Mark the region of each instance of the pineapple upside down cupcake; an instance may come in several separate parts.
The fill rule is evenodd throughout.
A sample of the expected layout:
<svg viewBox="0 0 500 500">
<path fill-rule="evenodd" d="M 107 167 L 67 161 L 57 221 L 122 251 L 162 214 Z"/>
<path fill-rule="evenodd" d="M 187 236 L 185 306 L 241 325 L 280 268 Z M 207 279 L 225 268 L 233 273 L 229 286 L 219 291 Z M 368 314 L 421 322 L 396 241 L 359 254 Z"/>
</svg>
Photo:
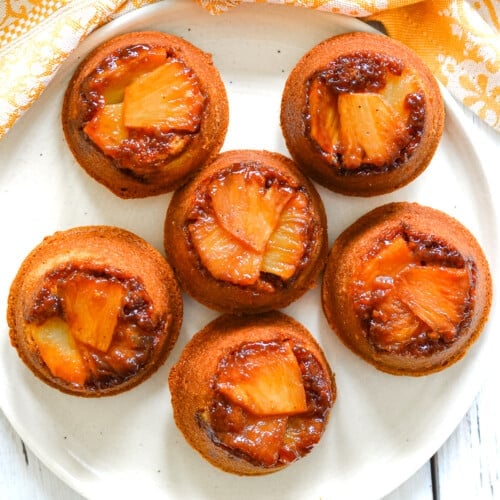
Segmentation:
<svg viewBox="0 0 500 500">
<path fill-rule="evenodd" d="M 26 365 L 44 382 L 66 393 L 88 397 L 107 396 L 128 390 L 148 378 L 165 360 L 178 336 L 182 320 L 182 299 L 180 289 L 169 265 L 159 252 L 139 237 L 122 229 L 105 226 L 88 226 L 66 230 L 45 238 L 24 260 L 11 286 L 7 314 L 11 342 Z"/>
<path fill-rule="evenodd" d="M 186 184 L 174 193 L 168 208 L 165 224 L 165 250 L 184 290 L 197 300 L 210 308 L 224 312 L 243 313 L 258 312 L 285 307 L 315 285 L 326 260 L 328 245 L 324 207 L 315 188 L 300 172 L 291 160 L 277 153 L 249 150 L 236 150 L 223 153 L 212 163 L 206 166 Z"/>
<path fill-rule="evenodd" d="M 492 287 L 488 263 L 477 241 L 461 223 L 441 211 L 413 203 L 399 202 L 381 206 L 361 217 L 342 233 L 333 245 L 325 271 L 322 290 L 323 309 L 330 325 L 347 347 L 380 370 L 399 375 L 424 375 L 442 370 L 462 358 L 470 346 L 479 336 L 487 319 L 491 305 Z"/>
<path fill-rule="evenodd" d="M 280 470 L 304 456 L 318 443 L 324 432 L 337 393 L 334 376 L 321 349 L 308 330 L 290 317 L 275 311 L 258 315 L 223 315 L 216 319 L 195 335 L 184 349 L 179 360 L 170 371 L 169 380 L 174 419 L 189 444 L 213 465 L 225 471 L 241 475 L 262 475 Z"/>
<path fill-rule="evenodd" d="M 62 114 L 63 127 L 67 142 L 75 158 L 87 173 L 118 196 L 124 198 L 139 198 L 172 191 L 205 162 L 217 154 L 223 143 L 228 125 L 228 104 L 224 85 L 210 55 L 179 37 L 159 32 L 133 32 L 116 37 L 95 48 L 79 66 L 68 85 L 64 99 Z"/>
<path fill-rule="evenodd" d="M 390 192 L 407 184 L 418 176 L 429 164 L 440 141 L 444 124 L 444 106 L 438 85 L 429 69 L 417 55 L 406 46 L 383 35 L 356 32 L 335 36 L 317 45 L 304 55 L 291 72 L 284 88 L 281 107 L 281 126 L 289 152 L 305 173 L 329 189 L 346 195 L 371 196 Z"/>
</svg>

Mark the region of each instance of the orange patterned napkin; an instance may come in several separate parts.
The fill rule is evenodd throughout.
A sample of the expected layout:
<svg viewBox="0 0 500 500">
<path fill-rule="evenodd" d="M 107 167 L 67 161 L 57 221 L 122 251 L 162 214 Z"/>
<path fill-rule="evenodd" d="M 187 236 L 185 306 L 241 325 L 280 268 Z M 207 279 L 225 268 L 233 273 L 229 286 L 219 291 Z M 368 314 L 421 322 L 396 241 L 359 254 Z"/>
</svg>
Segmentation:
<svg viewBox="0 0 500 500">
<path fill-rule="evenodd" d="M 500 45 L 499 28 L 500 2 L 496 0 L 195 0 L 211 13 L 218 14 L 244 1 L 265 1 L 317 9 L 382 22 L 390 36 L 403 42 L 414 49 L 425 60 L 439 80 L 461 101 L 492 127 L 500 132 Z M 2 78 L 0 89 L 0 138 L 5 134 L 26 109 L 37 99 L 63 61 L 85 36 L 115 16 L 158 0 L 1 0 L 0 5 L 0 74 Z"/>
</svg>

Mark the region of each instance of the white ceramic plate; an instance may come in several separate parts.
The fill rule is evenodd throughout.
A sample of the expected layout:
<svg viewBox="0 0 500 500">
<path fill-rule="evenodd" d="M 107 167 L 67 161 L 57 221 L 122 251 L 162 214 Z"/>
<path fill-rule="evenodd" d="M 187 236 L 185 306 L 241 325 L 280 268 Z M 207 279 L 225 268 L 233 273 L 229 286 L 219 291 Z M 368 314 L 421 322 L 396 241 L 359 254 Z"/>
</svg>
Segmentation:
<svg viewBox="0 0 500 500">
<path fill-rule="evenodd" d="M 179 340 L 167 363 L 148 382 L 125 394 L 101 400 L 86 400 L 64 395 L 40 383 L 23 365 L 9 343 L 5 322 L 1 327 L 0 352 L 0 401 L 3 411 L 22 438 L 49 468 L 83 495 L 94 498 L 238 498 L 243 499 L 380 498 L 416 471 L 447 438 L 469 407 L 479 387 L 496 320 L 493 316 L 484 333 L 463 360 L 442 373 L 420 378 L 393 377 L 377 371 L 350 353 L 330 331 L 321 313 L 317 288 L 286 310 L 308 327 L 320 342 L 337 376 L 339 396 L 323 439 L 311 454 L 286 470 L 266 477 L 243 478 L 220 472 L 202 459 L 187 445 L 173 423 L 167 381 L 168 372 L 187 340 L 216 314 L 186 298 L 185 319 Z M 78 225 L 109 224 L 130 229 L 162 250 L 163 222 L 170 194 L 144 200 L 120 200 L 87 176 L 74 162 L 62 135 L 59 116 L 64 89 L 78 62 L 90 49 L 110 37 L 131 30 L 158 29 L 182 36 L 212 54 L 227 86 L 230 103 L 230 125 L 224 149 L 255 148 L 287 153 L 279 126 L 279 108 L 282 89 L 288 73 L 301 56 L 316 43 L 340 32 L 370 30 L 366 25 L 356 20 L 299 8 L 270 5 L 242 5 L 221 16 L 210 16 L 193 2 L 166 1 L 126 15 L 91 35 L 67 62 L 42 97 L 0 143 L 0 203 L 2 246 L 0 264 L 0 305 L 5 310 L 9 286 L 23 258 L 48 233 Z M 439 208 L 461 220 L 480 240 L 492 264 L 499 247 L 490 228 L 495 227 L 495 211 L 487 180 L 451 99 L 445 92 L 447 115 L 444 138 L 428 170 L 410 185 L 390 195 L 366 199 L 343 197 L 319 188 L 327 209 L 330 243 L 348 225 L 366 211 L 392 200 L 416 201 Z"/>
</svg>

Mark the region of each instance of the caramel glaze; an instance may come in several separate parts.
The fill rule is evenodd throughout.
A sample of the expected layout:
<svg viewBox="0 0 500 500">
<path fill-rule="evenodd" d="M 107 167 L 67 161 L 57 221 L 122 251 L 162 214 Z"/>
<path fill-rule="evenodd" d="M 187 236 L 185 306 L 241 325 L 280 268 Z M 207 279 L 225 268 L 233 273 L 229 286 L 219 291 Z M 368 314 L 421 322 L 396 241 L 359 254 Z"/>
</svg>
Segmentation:
<svg viewBox="0 0 500 500">
<path fill-rule="evenodd" d="M 123 307 L 119 313 L 117 325 L 109 351 L 104 353 L 84 343 L 76 341 L 80 355 L 89 369 L 89 373 L 84 385 L 90 391 L 105 391 L 111 387 L 125 384 L 127 380 L 139 374 L 154 357 L 155 345 L 162 336 L 165 328 L 165 318 L 156 319 L 151 315 L 152 303 L 142 283 L 136 277 L 126 276 L 119 269 L 107 268 L 98 270 L 69 265 L 54 270 L 45 276 L 39 292 L 35 296 L 32 309 L 25 316 L 26 323 L 40 325 L 51 318 L 58 317 L 64 320 L 64 302 L 56 291 L 58 287 L 72 280 L 76 276 L 94 282 L 107 281 L 120 284 L 126 291 Z"/>
<path fill-rule="evenodd" d="M 322 302 L 323 310 L 331 327 L 348 348 L 380 370 L 393 374 L 419 376 L 443 370 L 463 357 L 480 334 L 487 319 L 491 305 L 492 287 L 488 263 L 477 241 L 463 225 L 443 212 L 414 203 L 398 202 L 381 206 L 364 215 L 343 232 L 334 243 L 329 255 L 322 286 Z M 385 344 L 370 332 L 371 312 L 370 303 L 364 305 L 361 299 L 360 278 L 370 259 L 375 258 L 382 247 L 396 239 L 399 235 L 408 241 L 417 262 L 423 265 L 436 265 L 454 269 L 463 269 L 469 279 L 469 289 L 461 312 L 462 318 L 454 332 L 428 336 L 425 332 L 418 336 L 400 344 L 396 342 Z"/>
<path fill-rule="evenodd" d="M 156 195 L 174 190 L 205 162 L 217 154 L 223 143 L 228 125 L 228 103 L 224 85 L 210 55 L 205 53 L 185 40 L 165 33 L 144 31 L 124 34 L 109 40 L 96 48 L 82 61 L 69 82 L 64 99 L 62 113 L 62 123 L 67 143 L 77 161 L 89 175 L 121 198 L 138 198 Z M 129 60 L 146 51 L 166 48 L 166 57 L 180 61 L 198 82 L 204 98 L 204 104 L 198 127 L 195 133 L 150 131 L 142 130 L 134 132 L 122 152 L 114 157 L 105 154 L 82 130 L 102 103 L 106 82 L 100 80 L 101 76 L 121 62 Z"/>
<path fill-rule="evenodd" d="M 315 73 L 307 83 L 307 92 L 309 96 L 312 82 L 317 79 L 323 82 L 325 87 L 335 94 L 366 92 L 376 92 L 385 87 L 387 74 L 402 76 L 404 66 L 400 59 L 367 51 L 358 51 L 332 61 L 327 68 Z M 369 163 L 363 163 L 357 168 L 349 168 L 344 166 L 343 157 L 341 152 L 326 153 L 311 137 L 310 123 L 311 119 L 309 101 L 307 113 L 304 117 L 306 125 L 306 134 L 313 145 L 325 159 L 338 169 L 339 175 L 348 176 L 361 176 L 382 174 L 398 168 L 409 160 L 421 141 L 424 127 L 426 110 L 424 92 L 419 91 L 406 95 L 404 106 L 408 114 L 408 118 L 406 123 L 407 137 L 402 143 L 398 154 L 389 161 L 381 165 L 376 165 Z"/>
<path fill-rule="evenodd" d="M 258 467 L 276 467 L 289 465 L 308 453 L 319 441 L 323 433 L 330 409 L 333 403 L 330 382 L 326 376 L 320 363 L 309 350 L 297 345 L 293 345 L 293 353 L 299 364 L 306 394 L 307 412 L 289 417 L 282 415 L 271 417 L 259 417 L 251 414 L 231 401 L 218 390 L 217 378 L 229 366 L 234 369 L 240 362 L 244 363 L 247 355 L 251 356 L 256 352 L 263 352 L 270 350 L 278 351 L 284 342 L 289 343 L 290 339 L 281 340 L 250 342 L 244 343 L 221 359 L 217 367 L 217 371 L 212 380 L 213 394 L 213 402 L 209 408 L 198 412 L 196 416 L 198 423 L 207 433 L 215 445 L 223 447 L 232 454 L 240 456 Z M 252 453 L 255 447 L 266 447 L 266 439 L 271 428 L 275 431 L 278 439 L 284 437 L 278 452 L 269 450 Z M 257 431 L 262 426 L 266 426 L 266 432 Z"/>
<path fill-rule="evenodd" d="M 275 472 L 289 465 L 311 451 L 320 439 L 326 427 L 331 409 L 336 399 L 335 378 L 321 349 L 309 332 L 295 320 L 285 314 L 276 312 L 245 316 L 221 315 L 192 337 L 184 349 L 179 360 L 173 367 L 169 375 L 169 384 L 175 422 L 189 444 L 213 465 L 225 471 L 241 475 L 260 475 Z M 251 418 L 258 421 L 259 417 L 249 415 L 237 406 L 229 404 L 217 391 L 215 382 L 219 371 L 236 356 L 243 356 L 246 350 L 274 348 L 284 342 L 291 342 L 300 365 L 308 402 L 308 409 L 305 414 L 288 417 L 289 432 L 296 433 L 292 439 L 296 445 L 285 439 L 278 458 L 265 463 L 228 445 L 228 440 L 223 438 L 224 433 L 234 433 L 236 441 L 240 427 L 239 422 Z M 252 433 L 253 440 L 245 443 L 249 450 L 262 444 L 257 433 Z M 274 417 L 260 417 L 264 421 Z"/>
<path fill-rule="evenodd" d="M 281 107 L 281 126 L 288 149 L 294 159 L 305 173 L 329 189 L 346 195 L 371 196 L 391 192 L 407 184 L 420 175 L 430 162 L 442 136 L 444 125 L 444 104 L 437 82 L 429 69 L 415 53 L 400 43 L 383 35 L 355 32 L 335 36 L 317 45 L 301 58 L 288 77 L 283 93 Z M 384 74 L 391 73 L 396 75 L 406 67 L 417 75 L 421 85 L 421 91 L 408 96 L 405 105 L 410 114 L 406 126 L 410 139 L 404 143 L 398 156 L 382 167 L 365 164 L 356 169 L 343 167 L 341 155 L 326 155 L 310 136 L 308 90 L 312 81 L 317 78 L 325 80 L 333 92 L 376 92 L 385 85 Z"/>
<path fill-rule="evenodd" d="M 264 151 L 242 150 L 223 152 L 215 161 L 205 167 L 189 182 L 175 192 L 167 210 L 164 229 L 164 242 L 167 258 L 174 268 L 183 289 L 198 301 L 211 308 L 222 312 L 239 313 L 250 313 L 261 312 L 284 307 L 300 297 L 304 293 L 315 286 L 318 277 L 324 266 L 328 249 L 325 211 L 319 195 L 310 181 L 302 175 L 291 160 L 279 154 Z M 206 201 L 205 187 L 222 172 L 231 169 L 237 170 L 243 168 L 256 168 L 283 183 L 306 194 L 308 199 L 310 215 L 306 250 L 294 275 L 287 281 L 270 274 L 262 273 L 258 281 L 253 285 L 245 286 L 214 278 L 203 265 L 193 246 L 188 228 Z"/>
<path fill-rule="evenodd" d="M 11 286 L 8 302 L 7 318 L 10 330 L 10 338 L 20 357 L 36 376 L 49 385 L 69 394 L 87 397 L 96 397 L 112 395 L 132 388 L 151 376 L 165 360 L 177 339 L 182 321 L 182 299 L 179 286 L 171 268 L 159 252 L 134 234 L 119 228 L 104 226 L 86 226 L 59 232 L 46 238 L 24 260 Z M 118 318 L 118 322 L 110 348 L 106 354 L 80 342 L 79 350 L 90 372 L 84 384 L 76 384 L 53 375 L 41 357 L 35 341 L 29 333 L 31 325 L 41 325 L 48 320 L 56 317 L 65 320 L 61 298 L 55 292 L 59 286 L 68 282 L 76 276 L 95 281 L 106 280 L 122 286 L 125 291 L 125 296 Z"/>
</svg>

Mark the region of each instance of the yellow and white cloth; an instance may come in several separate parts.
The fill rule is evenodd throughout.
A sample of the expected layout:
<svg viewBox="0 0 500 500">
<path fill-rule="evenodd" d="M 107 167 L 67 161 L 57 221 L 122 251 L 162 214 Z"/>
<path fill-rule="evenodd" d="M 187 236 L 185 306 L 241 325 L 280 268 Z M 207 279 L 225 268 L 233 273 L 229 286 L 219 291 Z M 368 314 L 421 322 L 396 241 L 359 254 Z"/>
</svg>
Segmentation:
<svg viewBox="0 0 500 500">
<path fill-rule="evenodd" d="M 493 128 L 500 132 L 500 37 L 499 32 L 500 0 L 194 0 L 213 14 L 220 14 L 244 1 L 264 2 L 286 4 L 327 11 L 381 22 L 390 36 L 401 41 L 412 48 L 424 59 L 436 76 L 458 100 L 462 102 Z M 2 80 L 0 87 L 0 139 L 39 96 L 66 57 L 91 31 L 115 17 L 131 10 L 160 0 L 0 0 L 0 73 Z"/>
</svg>

